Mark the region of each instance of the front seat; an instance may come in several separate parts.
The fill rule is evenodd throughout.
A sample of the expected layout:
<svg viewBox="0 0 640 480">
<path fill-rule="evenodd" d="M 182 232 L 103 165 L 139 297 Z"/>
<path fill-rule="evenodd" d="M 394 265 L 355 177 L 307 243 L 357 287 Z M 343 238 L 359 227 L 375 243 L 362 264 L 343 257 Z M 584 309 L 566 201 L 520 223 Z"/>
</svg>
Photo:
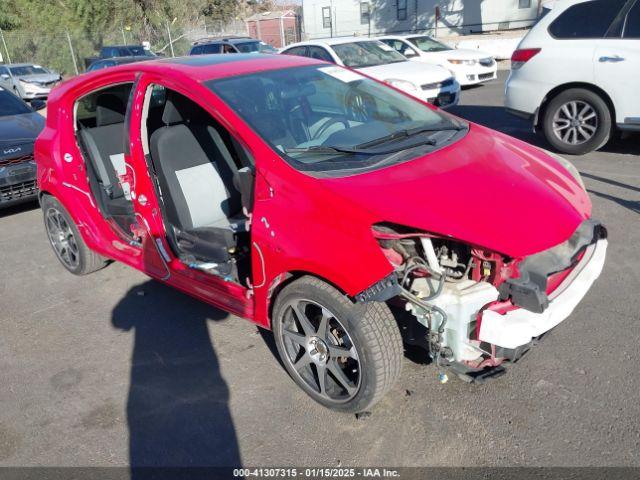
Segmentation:
<svg viewBox="0 0 640 480">
<path fill-rule="evenodd" d="M 235 234 L 243 230 L 246 218 L 242 215 L 241 193 L 235 188 L 233 180 L 237 169 L 229 152 L 217 131 L 204 119 L 200 109 L 189 100 L 178 94 L 169 91 L 162 117 L 164 126 L 155 131 L 150 137 L 150 152 L 157 174 L 169 223 L 173 225 L 179 249 L 201 260 L 222 262 L 230 259 L 228 254 L 235 246 Z"/>
</svg>

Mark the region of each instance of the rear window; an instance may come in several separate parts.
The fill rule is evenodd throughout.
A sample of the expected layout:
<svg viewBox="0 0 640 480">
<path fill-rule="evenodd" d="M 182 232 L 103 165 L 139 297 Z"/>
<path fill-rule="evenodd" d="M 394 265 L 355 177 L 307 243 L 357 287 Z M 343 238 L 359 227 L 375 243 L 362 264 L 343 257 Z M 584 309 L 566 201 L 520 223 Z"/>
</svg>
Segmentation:
<svg viewBox="0 0 640 480">
<path fill-rule="evenodd" d="M 594 0 L 571 6 L 556 18 L 550 25 L 548 30 L 551 35 L 558 39 L 579 39 L 604 38 L 612 23 L 626 2 L 626 0 Z"/>
</svg>

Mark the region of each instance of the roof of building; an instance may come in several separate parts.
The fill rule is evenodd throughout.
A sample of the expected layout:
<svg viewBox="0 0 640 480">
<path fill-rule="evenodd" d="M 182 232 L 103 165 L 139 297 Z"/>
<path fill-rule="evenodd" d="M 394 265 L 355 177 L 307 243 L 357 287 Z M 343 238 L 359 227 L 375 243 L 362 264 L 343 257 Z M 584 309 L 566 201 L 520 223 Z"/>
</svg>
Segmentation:
<svg viewBox="0 0 640 480">
<path fill-rule="evenodd" d="M 254 14 L 244 20 L 247 21 L 256 21 L 274 19 L 278 19 L 283 17 L 294 16 L 295 12 L 289 8 L 288 10 L 270 11 Z"/>
</svg>

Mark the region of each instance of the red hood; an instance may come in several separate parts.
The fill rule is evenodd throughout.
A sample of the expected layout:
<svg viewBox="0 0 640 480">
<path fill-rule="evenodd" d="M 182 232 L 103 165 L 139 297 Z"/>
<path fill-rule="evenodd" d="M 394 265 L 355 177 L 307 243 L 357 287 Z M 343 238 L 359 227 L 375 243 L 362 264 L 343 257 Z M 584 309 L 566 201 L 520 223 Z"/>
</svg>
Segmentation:
<svg viewBox="0 0 640 480">
<path fill-rule="evenodd" d="M 437 152 L 402 164 L 368 173 L 344 178 L 326 180 L 322 183 L 335 194 L 360 205 L 372 213 L 376 221 L 385 221 L 451 237 L 513 257 L 522 257 L 545 250 L 568 239 L 582 221 L 590 216 L 591 204 L 588 196 L 565 169 L 542 151 L 523 142 L 477 125 L 472 124 L 469 132 L 463 139 Z"/>
</svg>

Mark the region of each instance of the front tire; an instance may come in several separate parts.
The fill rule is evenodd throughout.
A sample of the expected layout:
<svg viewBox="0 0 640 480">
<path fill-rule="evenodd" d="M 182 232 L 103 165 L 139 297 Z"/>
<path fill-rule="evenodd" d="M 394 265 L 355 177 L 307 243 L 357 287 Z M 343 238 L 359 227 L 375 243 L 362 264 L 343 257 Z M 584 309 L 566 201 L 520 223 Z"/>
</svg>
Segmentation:
<svg viewBox="0 0 640 480">
<path fill-rule="evenodd" d="M 50 243 L 60 263 L 70 272 L 76 275 L 85 275 L 101 269 L 106 266 L 108 260 L 89 249 L 84 242 L 72 218 L 66 210 L 57 199 L 49 195 L 44 195 L 41 200 L 41 207 L 43 211 L 45 229 Z"/>
<path fill-rule="evenodd" d="M 611 113 L 605 101 L 597 94 L 589 90 L 576 88 L 564 91 L 552 99 L 545 109 L 543 120 L 543 129 L 546 140 L 556 149 L 561 152 L 574 155 L 581 155 L 599 149 L 607 143 L 611 135 L 612 125 Z"/>
<path fill-rule="evenodd" d="M 386 304 L 377 302 L 357 304 L 333 287 L 315 277 L 302 277 L 288 285 L 280 292 L 274 305 L 272 325 L 278 352 L 286 369 L 295 382 L 312 398 L 326 407 L 345 413 L 358 413 L 370 409 L 393 385 L 400 375 L 403 353 L 401 336 L 394 318 Z"/>
</svg>

